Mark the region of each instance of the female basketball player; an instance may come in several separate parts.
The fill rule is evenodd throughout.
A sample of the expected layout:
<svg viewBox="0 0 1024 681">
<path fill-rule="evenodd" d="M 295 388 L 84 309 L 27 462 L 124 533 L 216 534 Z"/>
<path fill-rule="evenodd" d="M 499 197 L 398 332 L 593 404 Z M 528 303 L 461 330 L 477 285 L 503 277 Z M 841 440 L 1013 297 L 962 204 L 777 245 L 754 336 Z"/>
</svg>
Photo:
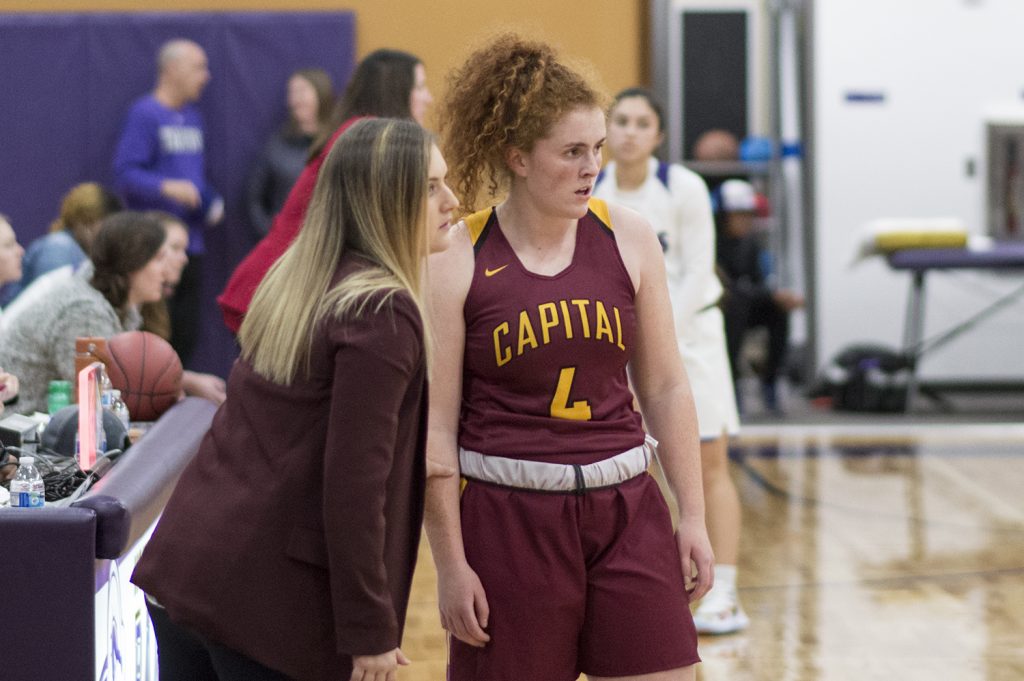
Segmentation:
<svg viewBox="0 0 1024 681">
<path fill-rule="evenodd" d="M 661 163 L 652 155 L 664 139 L 664 121 L 660 104 L 645 89 L 631 88 L 617 94 L 609 116 L 608 149 L 613 160 L 605 168 L 594 191 L 595 196 L 632 208 L 646 217 L 657 232 L 664 250 L 678 343 L 696 403 L 701 440 L 702 479 L 709 533 L 716 559 L 714 588 L 702 599 L 694 617 L 698 632 L 720 634 L 743 630 L 749 623 L 736 594 L 736 569 L 742 512 L 728 466 L 728 436 L 738 433 L 739 421 L 726 345 L 722 313 L 717 304 L 724 290 L 715 273 L 715 230 L 708 190 L 702 178 L 680 165 Z"/>
<path fill-rule="evenodd" d="M 458 461 L 467 484 L 460 499 L 455 478 L 429 479 L 427 531 L 437 565 L 442 625 L 452 634 L 449 671 L 452 681 L 572 681 L 583 671 L 592 679 L 693 680 L 697 639 L 687 602 L 704 594 L 712 584 L 712 555 L 704 523 L 697 428 L 692 399 L 677 349 L 660 246 L 651 227 L 636 214 L 591 199 L 606 132 L 601 98 L 580 75 L 563 65 L 548 46 L 505 35 L 472 55 L 450 78 L 443 123 L 454 188 L 471 207 L 481 193 L 508 190 L 503 203 L 468 216 L 453 233 L 452 248 L 431 258 L 432 312 L 438 343 L 431 393 L 430 456 L 450 465 Z M 680 510 L 679 531 L 673 536 L 670 515 L 656 483 L 646 473 L 650 452 L 627 380 L 627 369 Z"/>
<path fill-rule="evenodd" d="M 451 214 L 458 204 L 445 182 L 445 162 L 425 131 L 412 121 L 376 119 L 358 122 L 340 138 L 325 160 L 302 231 L 258 288 L 240 332 L 241 357 L 231 373 L 226 400 L 192 463 L 184 472 L 132 579 L 163 607 L 150 604 L 159 644 L 160 679 L 394 681 L 398 666 L 409 663 L 399 648 L 422 519 L 426 414 L 426 343 L 421 320 L 422 273 L 426 253 L 446 248 Z"/>
</svg>

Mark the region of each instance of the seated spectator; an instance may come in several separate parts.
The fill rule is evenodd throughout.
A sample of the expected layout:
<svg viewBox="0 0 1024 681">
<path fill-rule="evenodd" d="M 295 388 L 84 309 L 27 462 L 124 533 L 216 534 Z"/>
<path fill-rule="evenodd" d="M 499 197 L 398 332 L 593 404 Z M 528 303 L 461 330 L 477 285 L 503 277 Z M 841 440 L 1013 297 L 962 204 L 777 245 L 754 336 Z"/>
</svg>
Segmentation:
<svg viewBox="0 0 1024 681">
<path fill-rule="evenodd" d="M 141 330 L 150 332 L 170 342 L 172 325 L 166 299 L 173 295 L 175 288 L 188 261 L 187 247 L 188 243 L 188 228 L 174 215 L 160 211 L 147 211 L 146 215 L 159 221 L 166 233 L 166 239 L 164 243 L 165 263 L 165 276 L 162 289 L 164 295 L 160 300 L 143 304 L 140 308 L 141 319 Z"/>
<path fill-rule="evenodd" d="M 17 282 L 22 277 L 23 269 L 23 258 L 25 251 L 18 242 L 16 235 L 8 219 L 5 215 L 0 214 L 0 286 L 12 282 Z"/>
<path fill-rule="evenodd" d="M 83 336 L 109 337 L 122 332 L 138 329 L 140 324 L 139 305 L 161 299 L 165 274 L 164 229 L 158 221 L 137 212 L 121 212 L 105 219 L 92 245 L 92 262 L 54 287 L 51 294 L 39 300 L 29 314 L 21 314 L 0 333 L 0 365 L 20 378 L 23 385 L 17 408 L 18 412 L 46 411 L 48 382 L 56 379 L 73 381 L 75 377 L 75 338 Z"/>
<path fill-rule="evenodd" d="M 19 389 L 19 382 L 17 376 L 0 369 L 0 412 L 3 412 L 6 404 L 14 399 L 18 395 Z"/>
<path fill-rule="evenodd" d="M 694 143 L 693 152 L 693 159 L 699 161 L 735 161 L 739 159 L 740 143 L 735 134 L 723 129 L 710 129 L 701 134 Z"/>
<path fill-rule="evenodd" d="M 247 207 L 250 224 L 256 237 L 261 238 L 268 233 L 273 219 L 283 206 L 292 187 L 305 167 L 311 146 L 316 138 L 324 132 L 334 104 L 333 85 L 327 72 L 321 69 L 302 69 L 293 73 L 287 83 L 287 102 L 289 117 L 286 123 L 270 137 L 250 174 L 247 189 Z"/>
<path fill-rule="evenodd" d="M 33 241 L 25 252 L 22 275 L 19 282 L 11 287 L 8 300 L 13 299 L 41 275 L 67 265 L 76 268 L 87 259 L 93 239 L 102 220 L 107 216 L 122 209 L 122 204 L 116 196 L 97 183 L 87 182 L 75 186 L 62 199 L 59 217 L 51 224 L 48 234 Z"/>
<path fill-rule="evenodd" d="M 22 260 L 25 251 L 18 242 L 16 236 L 8 218 L 0 213 L 0 284 L 16 281 L 22 276 Z M 19 381 L 16 375 L 10 373 L 0 368 L 0 414 L 4 411 L 7 403 L 12 401 L 18 396 L 19 388 Z M 17 458 L 12 455 L 0 463 L 0 481 L 12 478 L 17 470 Z"/>
<path fill-rule="evenodd" d="M 19 383 L 17 377 L 0 369 L 0 413 L 4 410 L 6 403 L 12 400 L 17 396 L 19 388 Z M 12 454 L 4 452 L 0 452 L 0 482 L 13 478 L 17 471 L 17 466 L 18 458 Z"/>
<path fill-rule="evenodd" d="M 717 261 L 726 291 L 723 302 L 728 352 L 734 380 L 740 377 L 738 361 L 745 337 L 750 329 L 761 326 L 767 328 L 769 337 L 766 361 L 760 371 L 763 401 L 767 411 L 780 412 L 777 391 L 777 379 L 788 348 L 790 312 L 803 306 L 804 300 L 800 294 L 786 290 L 775 290 L 769 286 L 766 264 L 770 258 L 753 226 L 758 199 L 753 188 L 747 181 L 731 179 L 724 182 L 718 190 L 716 215 L 717 245 Z"/>
<path fill-rule="evenodd" d="M 188 228 L 177 216 L 159 211 L 151 211 L 145 214 L 159 221 L 166 231 L 166 240 L 163 248 L 165 255 L 165 275 L 163 285 L 163 299 L 155 302 L 147 302 L 141 306 L 142 325 L 141 329 L 155 334 L 169 341 L 171 336 L 171 321 L 166 300 L 172 296 L 188 260 L 187 250 L 189 242 Z M 202 397 L 218 404 L 222 403 L 226 397 L 226 388 L 225 381 L 216 375 L 184 370 L 181 378 L 185 395 Z"/>
</svg>

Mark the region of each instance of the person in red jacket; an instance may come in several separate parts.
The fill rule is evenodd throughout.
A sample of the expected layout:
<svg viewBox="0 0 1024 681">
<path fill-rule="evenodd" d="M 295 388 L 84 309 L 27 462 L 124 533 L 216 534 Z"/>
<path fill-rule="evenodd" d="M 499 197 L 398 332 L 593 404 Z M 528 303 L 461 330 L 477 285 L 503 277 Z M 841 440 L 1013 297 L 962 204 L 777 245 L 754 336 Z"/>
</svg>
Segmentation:
<svg viewBox="0 0 1024 681">
<path fill-rule="evenodd" d="M 426 110 L 434 100 L 427 86 L 424 64 L 415 56 L 399 50 L 378 49 L 360 61 L 342 98 L 325 129 L 331 132 L 313 143 L 310 153 L 310 160 L 296 182 L 279 214 L 274 219 L 270 231 L 235 269 L 224 290 L 217 299 L 226 325 L 232 332 L 237 334 L 256 289 L 266 273 L 286 249 L 300 230 L 320 168 L 333 142 L 357 119 L 370 116 L 411 119 L 421 124 Z"/>
<path fill-rule="evenodd" d="M 241 354 L 229 378 L 227 396 L 191 464 L 184 470 L 131 579 L 147 594 L 158 643 L 161 681 L 206 679 L 260 681 L 347 681 L 351 679 L 394 679 L 397 667 L 408 663 L 400 645 L 420 535 L 424 501 L 429 335 L 424 333 L 424 275 L 426 254 L 446 249 L 452 214 L 458 203 L 445 181 L 447 167 L 430 134 L 410 120 L 375 119 L 358 122 L 336 142 L 325 160 L 302 231 L 258 288 L 239 334 Z"/>
</svg>

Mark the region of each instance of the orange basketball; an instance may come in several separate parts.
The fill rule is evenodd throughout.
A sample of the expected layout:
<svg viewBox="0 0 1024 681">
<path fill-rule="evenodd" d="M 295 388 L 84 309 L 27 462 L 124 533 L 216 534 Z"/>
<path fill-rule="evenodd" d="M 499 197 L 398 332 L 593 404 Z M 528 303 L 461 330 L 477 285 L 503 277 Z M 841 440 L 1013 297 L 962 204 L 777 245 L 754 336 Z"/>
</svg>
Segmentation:
<svg viewBox="0 0 1024 681">
<path fill-rule="evenodd" d="M 178 400 L 182 387 L 182 364 L 177 354 L 169 343 L 151 332 L 133 331 L 113 336 L 108 340 L 107 347 L 109 358 L 107 372 L 113 387 L 121 391 L 121 397 L 127 407 L 132 421 L 155 421 Z"/>
</svg>

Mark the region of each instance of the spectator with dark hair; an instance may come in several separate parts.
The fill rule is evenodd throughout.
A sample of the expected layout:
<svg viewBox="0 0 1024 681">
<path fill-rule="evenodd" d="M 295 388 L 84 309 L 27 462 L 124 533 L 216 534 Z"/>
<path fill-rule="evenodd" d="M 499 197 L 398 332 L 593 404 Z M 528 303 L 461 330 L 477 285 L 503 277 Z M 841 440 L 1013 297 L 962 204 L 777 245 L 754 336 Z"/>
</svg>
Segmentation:
<svg viewBox="0 0 1024 681">
<path fill-rule="evenodd" d="M 24 251 L 18 243 L 14 232 L 7 217 L 0 213 L 0 284 L 16 280 L 21 274 L 21 264 Z M 4 411 L 4 403 L 13 399 L 19 393 L 19 382 L 16 376 L 0 369 L 0 412 Z M 4 464 L 0 469 L 0 481 L 13 476 L 16 470 L 8 464 Z"/>
<path fill-rule="evenodd" d="M 19 382 L 16 376 L 0 369 L 0 413 L 4 410 L 6 403 L 13 400 L 18 395 L 19 389 Z M 17 471 L 17 466 L 18 458 L 12 454 L 8 453 L 6 457 L 0 452 L 0 482 L 13 478 Z"/>
<path fill-rule="evenodd" d="M 166 231 L 166 239 L 164 244 L 165 262 L 165 276 L 163 284 L 163 298 L 158 301 L 145 303 L 139 308 L 142 320 L 140 329 L 159 336 L 165 340 L 170 341 L 172 329 L 172 325 L 166 300 L 173 296 L 176 287 L 180 281 L 182 273 L 188 262 L 188 228 L 176 216 L 160 211 L 150 211 L 145 214 L 159 221 Z"/>
<path fill-rule="evenodd" d="M 701 134 L 694 143 L 693 152 L 693 160 L 718 162 L 727 161 L 735 161 L 739 159 L 739 153 L 740 143 L 737 137 L 733 133 L 723 129 L 710 129 Z"/>
<path fill-rule="evenodd" d="M 88 259 L 92 241 L 103 219 L 110 214 L 122 210 L 123 205 L 115 195 L 99 184 L 91 182 L 75 185 L 62 199 L 58 218 L 51 223 L 48 234 L 33 241 L 25 252 L 20 279 L 8 289 L 7 299 L 11 300 L 43 274 L 65 266 L 76 268 Z"/>
<path fill-rule="evenodd" d="M 250 224 L 256 237 L 267 235 L 274 217 L 280 210 L 307 162 L 311 145 L 323 133 L 331 115 L 334 102 L 333 85 L 327 72 L 322 69 L 300 69 L 288 78 L 286 94 L 289 117 L 285 124 L 270 137 L 250 174 L 247 189 L 247 205 Z"/>
<path fill-rule="evenodd" d="M 48 382 L 52 379 L 75 380 L 75 338 L 82 336 L 110 337 L 121 332 L 138 329 L 140 322 L 138 307 L 143 303 L 161 299 L 164 276 L 164 229 L 158 221 L 136 212 L 120 212 L 106 218 L 92 245 L 92 263 L 84 265 L 76 274 L 55 285 L 50 295 L 37 301 L 30 314 L 20 314 L 0 332 L 0 366 L 18 376 L 23 384 L 17 410 L 24 413 L 46 410 Z"/>
<path fill-rule="evenodd" d="M 155 334 L 168 341 L 172 336 L 172 324 L 166 302 L 174 293 L 189 259 L 187 252 L 189 235 L 187 227 L 175 216 L 159 211 L 149 211 L 146 215 L 159 221 L 166 231 L 166 239 L 163 245 L 165 270 L 163 285 L 163 297 L 160 301 L 146 302 L 140 308 L 142 323 L 141 329 Z M 186 395 L 201 397 L 219 404 L 226 399 L 226 388 L 225 381 L 217 375 L 186 370 L 182 373 L 182 386 Z"/>
<path fill-rule="evenodd" d="M 25 251 L 19 243 L 8 218 L 0 213 L 0 285 L 18 281 L 23 275 L 23 259 Z"/>
<path fill-rule="evenodd" d="M 129 208 L 136 210 L 162 210 L 180 217 L 190 228 L 190 262 L 170 306 L 174 332 L 172 343 L 183 362 L 187 363 L 199 331 L 200 298 L 202 279 L 202 256 L 205 252 L 204 229 L 220 222 L 223 216 L 223 201 L 206 178 L 204 124 L 196 104 L 210 79 L 206 54 L 198 44 L 189 40 L 176 39 L 163 44 L 158 55 L 158 75 L 155 89 L 135 102 L 128 112 L 112 163 L 118 187 Z"/>
<path fill-rule="evenodd" d="M 433 100 L 427 86 L 424 66 L 417 57 L 399 50 L 379 49 L 366 56 L 357 67 L 347 88 L 323 134 L 312 146 L 309 161 L 274 221 L 270 231 L 236 268 L 224 290 L 218 298 L 226 326 L 234 333 L 238 331 L 256 288 L 267 272 L 289 246 L 300 229 L 314 188 L 319 170 L 335 140 L 353 123 L 360 118 L 373 116 L 408 119 L 422 124 L 426 109 Z"/>
</svg>

